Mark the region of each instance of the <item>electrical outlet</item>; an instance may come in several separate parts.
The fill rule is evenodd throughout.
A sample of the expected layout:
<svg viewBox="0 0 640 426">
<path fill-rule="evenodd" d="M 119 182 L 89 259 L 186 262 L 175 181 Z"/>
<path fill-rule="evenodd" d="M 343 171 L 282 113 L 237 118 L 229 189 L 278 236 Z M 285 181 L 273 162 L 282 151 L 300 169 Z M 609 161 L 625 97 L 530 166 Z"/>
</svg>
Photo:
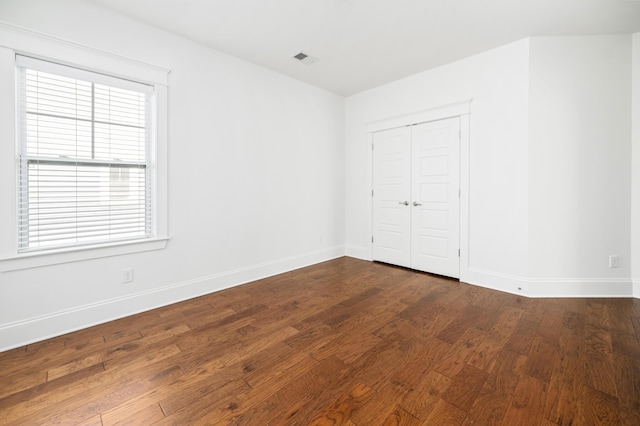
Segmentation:
<svg viewBox="0 0 640 426">
<path fill-rule="evenodd" d="M 609 258 L 609 268 L 619 268 L 619 256 L 617 255 L 610 255 Z"/>
<path fill-rule="evenodd" d="M 134 272 L 133 268 L 127 268 L 122 270 L 122 283 L 128 283 L 133 281 L 134 279 Z"/>
</svg>

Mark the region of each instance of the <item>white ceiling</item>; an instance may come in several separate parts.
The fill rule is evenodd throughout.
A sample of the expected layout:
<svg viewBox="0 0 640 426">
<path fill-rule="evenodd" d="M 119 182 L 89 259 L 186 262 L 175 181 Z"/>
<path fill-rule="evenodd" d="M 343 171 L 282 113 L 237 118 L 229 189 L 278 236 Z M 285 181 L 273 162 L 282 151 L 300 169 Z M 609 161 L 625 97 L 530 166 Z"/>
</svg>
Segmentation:
<svg viewBox="0 0 640 426">
<path fill-rule="evenodd" d="M 87 0 L 233 55 L 345 96 L 350 95 L 529 36 L 540 35 L 574 35 L 634 33 L 640 31 L 640 0 Z M 312 65 L 302 64 L 290 58 L 301 51 L 320 59 Z"/>
</svg>

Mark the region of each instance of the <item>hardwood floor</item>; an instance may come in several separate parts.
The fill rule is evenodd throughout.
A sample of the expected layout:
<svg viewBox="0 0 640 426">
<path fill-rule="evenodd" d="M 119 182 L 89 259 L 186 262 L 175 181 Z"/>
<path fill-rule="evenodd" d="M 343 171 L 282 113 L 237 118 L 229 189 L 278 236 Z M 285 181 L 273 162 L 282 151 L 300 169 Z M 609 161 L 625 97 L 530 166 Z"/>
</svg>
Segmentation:
<svg viewBox="0 0 640 426">
<path fill-rule="evenodd" d="M 640 299 L 528 299 L 386 265 L 345 258 L 327 262 L 12 350 L 0 354 L 0 424 L 167 425 L 171 424 L 300 425 L 640 425 Z"/>
</svg>

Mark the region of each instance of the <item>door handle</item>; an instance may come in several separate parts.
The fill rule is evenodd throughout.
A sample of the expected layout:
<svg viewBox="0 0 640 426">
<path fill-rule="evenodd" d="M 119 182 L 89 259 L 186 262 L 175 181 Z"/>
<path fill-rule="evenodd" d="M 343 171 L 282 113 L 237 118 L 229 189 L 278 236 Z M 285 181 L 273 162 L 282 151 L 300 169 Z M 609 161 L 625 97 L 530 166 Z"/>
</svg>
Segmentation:
<svg viewBox="0 0 640 426">
<path fill-rule="evenodd" d="M 420 206 L 423 204 L 419 203 L 418 203 L 414 201 L 413 204 L 413 206 Z"/>
<path fill-rule="evenodd" d="M 402 201 L 397 202 L 401 205 L 403 205 L 408 206 L 409 204 L 409 202 L 407 201 L 402 202 Z"/>
</svg>

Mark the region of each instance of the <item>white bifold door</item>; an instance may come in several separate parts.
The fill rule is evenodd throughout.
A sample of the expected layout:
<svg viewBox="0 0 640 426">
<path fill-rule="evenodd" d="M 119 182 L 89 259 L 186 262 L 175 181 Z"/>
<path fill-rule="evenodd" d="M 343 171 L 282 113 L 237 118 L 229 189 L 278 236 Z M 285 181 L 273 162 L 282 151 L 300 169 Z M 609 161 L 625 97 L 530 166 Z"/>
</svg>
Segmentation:
<svg viewBox="0 0 640 426">
<path fill-rule="evenodd" d="M 414 269 L 459 278 L 459 188 L 460 118 L 447 119 L 381 131 L 373 133 L 373 259 Z"/>
</svg>

